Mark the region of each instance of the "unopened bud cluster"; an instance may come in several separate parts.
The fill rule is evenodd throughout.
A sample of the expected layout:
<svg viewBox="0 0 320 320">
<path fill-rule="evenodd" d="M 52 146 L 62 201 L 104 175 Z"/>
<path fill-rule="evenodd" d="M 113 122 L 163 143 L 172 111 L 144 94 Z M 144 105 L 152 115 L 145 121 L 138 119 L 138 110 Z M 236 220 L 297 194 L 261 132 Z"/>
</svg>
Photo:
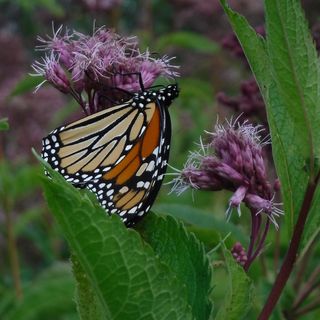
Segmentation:
<svg viewBox="0 0 320 320">
<path fill-rule="evenodd" d="M 248 260 L 247 254 L 245 250 L 241 244 L 240 242 L 236 242 L 231 250 L 231 252 L 234 258 L 240 265 L 245 266 Z"/>
</svg>

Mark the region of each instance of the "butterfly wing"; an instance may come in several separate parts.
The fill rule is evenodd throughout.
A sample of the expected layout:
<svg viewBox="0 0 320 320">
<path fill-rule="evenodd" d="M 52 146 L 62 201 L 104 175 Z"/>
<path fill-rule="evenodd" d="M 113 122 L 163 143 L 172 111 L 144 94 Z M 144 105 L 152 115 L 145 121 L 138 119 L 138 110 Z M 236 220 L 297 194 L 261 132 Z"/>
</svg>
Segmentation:
<svg viewBox="0 0 320 320">
<path fill-rule="evenodd" d="M 89 184 L 87 187 L 97 194 L 98 199 L 103 207 L 107 209 L 111 213 L 120 215 L 125 223 L 129 226 L 137 222 L 144 214 L 148 212 L 156 197 L 161 185 L 166 168 L 169 152 L 171 133 L 171 128 L 169 115 L 166 109 L 162 109 L 154 105 L 155 110 L 153 116 L 146 129 L 145 133 L 126 156 L 119 164 L 109 171 L 98 181 Z"/>
<path fill-rule="evenodd" d="M 111 213 L 119 214 L 127 225 L 131 225 L 147 212 L 152 204 L 161 185 L 168 158 L 171 133 L 170 119 L 167 109 L 168 102 L 163 94 L 159 96 L 153 92 L 145 92 L 142 96 L 137 96 L 126 103 L 112 107 L 65 126 L 57 128 L 43 140 L 43 147 L 42 156 L 55 170 L 60 172 L 69 182 L 80 188 L 87 188 L 95 193 L 101 205 Z M 171 97 L 171 88 L 168 93 Z M 176 89 L 173 93 L 177 94 Z"/>
<path fill-rule="evenodd" d="M 153 114 L 147 110 L 144 112 L 132 107 L 132 100 L 131 102 L 113 107 L 90 116 L 65 126 L 60 127 L 56 129 L 43 140 L 43 145 L 42 156 L 54 169 L 62 174 L 66 180 L 79 187 L 85 187 L 89 181 L 96 180 L 100 178 L 106 172 L 118 164 L 126 155 L 141 136 Z"/>
</svg>

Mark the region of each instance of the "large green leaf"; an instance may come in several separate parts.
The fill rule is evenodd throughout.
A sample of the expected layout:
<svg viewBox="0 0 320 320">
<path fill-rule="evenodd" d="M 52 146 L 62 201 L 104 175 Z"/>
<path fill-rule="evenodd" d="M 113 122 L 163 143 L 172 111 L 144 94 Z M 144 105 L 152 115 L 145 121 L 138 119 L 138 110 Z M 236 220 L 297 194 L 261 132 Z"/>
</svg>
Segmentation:
<svg viewBox="0 0 320 320">
<path fill-rule="evenodd" d="M 270 110 L 273 114 L 282 142 L 282 146 L 286 156 L 286 161 L 281 165 L 286 167 L 288 178 L 288 186 L 283 185 L 283 194 L 286 194 L 286 190 L 292 194 L 292 210 L 287 212 L 287 221 L 292 229 L 301 206 L 309 179 L 313 180 L 318 169 L 315 162 L 320 154 L 320 111 L 319 107 L 320 99 L 320 73 L 318 57 L 302 10 L 298 1 L 294 0 L 281 1 L 277 0 L 268 0 L 266 3 L 268 46 L 272 76 L 276 89 L 273 93 L 270 88 L 269 100 Z M 276 91 L 278 95 L 272 100 Z M 287 209 L 289 207 L 286 200 Z"/>
<path fill-rule="evenodd" d="M 64 316 L 74 314 L 76 313 L 75 303 L 72 300 L 75 287 L 73 278 L 68 264 L 60 263 L 56 263 L 56 264 L 44 271 L 29 285 L 23 288 L 24 298 L 19 302 L 15 302 L 14 296 L 12 293 L 12 298 L 7 300 L 7 307 L 0 304 L 0 318 L 6 320 L 39 320 L 43 319 L 50 320 L 56 320 L 63 319 Z M 2 296 L 2 303 L 5 299 Z"/>
<path fill-rule="evenodd" d="M 262 92 L 263 95 L 269 80 L 268 67 L 268 60 L 265 41 L 261 35 L 257 34 L 255 30 L 251 27 L 245 18 L 231 9 L 228 5 L 226 0 L 219 0 L 225 12 L 228 16 L 230 22 L 234 31 L 242 46 L 246 56 L 249 64 L 252 70 Z"/>
<path fill-rule="evenodd" d="M 100 320 L 104 319 L 102 306 L 92 286 L 90 281 L 78 260 L 76 256 L 72 254 L 71 258 L 73 273 L 75 277 L 76 281 L 76 285 L 75 300 L 77 305 L 77 309 L 80 319 L 86 320 L 85 319 L 91 320 L 90 319 Z"/>
<path fill-rule="evenodd" d="M 320 138 L 320 113 L 318 109 L 320 104 L 320 84 L 319 63 L 315 49 L 304 17 L 299 2 L 295 0 L 266 0 L 267 37 L 266 42 L 256 35 L 245 19 L 230 9 L 227 5 L 225 0 L 220 0 L 240 41 L 258 83 L 267 106 L 268 117 L 272 140 L 273 154 L 278 175 L 281 181 L 281 187 L 285 210 L 285 218 L 289 233 L 291 235 L 299 212 L 309 179 L 313 179 L 317 169 L 316 160 L 319 156 Z M 316 200 L 313 207 L 313 214 L 317 211 L 318 205 Z"/>
<path fill-rule="evenodd" d="M 232 245 L 235 241 L 239 241 L 244 244 L 248 242 L 248 236 L 245 236 L 241 229 L 230 222 L 228 222 L 225 220 L 220 220 L 211 213 L 188 205 L 176 204 L 168 204 L 163 203 L 154 206 L 154 211 L 156 212 L 169 214 L 179 219 L 182 219 L 185 223 L 190 224 L 194 227 L 197 227 L 197 231 L 211 230 L 212 240 L 216 240 L 216 245 L 220 240 L 221 236 L 223 237 L 230 233 L 230 241 L 232 241 Z"/>
<path fill-rule="evenodd" d="M 242 266 L 237 263 L 230 252 L 224 248 L 223 249 L 224 255 L 228 274 L 229 276 L 228 284 L 226 287 L 226 294 L 222 305 L 219 309 L 217 314 L 215 320 L 236 320 L 247 319 L 247 314 L 252 306 L 253 296 L 253 286 L 252 282 L 245 272 Z"/>
<path fill-rule="evenodd" d="M 65 181 L 62 177 L 48 167 L 52 180 L 47 179 L 43 182 L 48 203 L 73 251 L 91 282 L 94 291 L 100 301 L 105 319 L 191 319 L 190 307 L 187 302 L 187 296 L 186 289 L 180 285 L 174 274 L 156 255 L 150 246 L 143 242 L 140 236 L 136 231 L 126 228 L 118 216 L 107 216 L 104 210 L 97 204 L 93 204 L 90 199 Z"/>
<path fill-rule="evenodd" d="M 203 246 L 194 235 L 186 231 L 183 225 L 173 218 L 169 216 L 165 217 L 158 217 L 153 214 L 149 214 L 139 225 L 139 229 L 145 241 L 149 243 L 161 260 L 165 262 L 176 275 L 181 284 L 186 286 L 188 293 L 188 301 L 191 306 L 194 319 L 208 319 L 212 309 L 212 304 L 209 300 L 209 296 L 212 289 L 211 280 L 211 270 L 207 256 L 205 254 Z"/>
</svg>

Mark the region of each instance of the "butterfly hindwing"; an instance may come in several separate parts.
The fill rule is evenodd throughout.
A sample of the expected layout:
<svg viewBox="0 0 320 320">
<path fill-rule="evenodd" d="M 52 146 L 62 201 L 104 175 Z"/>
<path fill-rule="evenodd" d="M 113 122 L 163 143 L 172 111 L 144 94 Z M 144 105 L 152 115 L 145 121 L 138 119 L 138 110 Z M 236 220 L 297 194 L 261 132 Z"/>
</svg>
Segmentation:
<svg viewBox="0 0 320 320">
<path fill-rule="evenodd" d="M 143 137 L 120 164 L 96 182 L 88 185 L 89 189 L 96 193 L 99 201 L 104 208 L 108 209 L 110 213 L 120 215 L 125 223 L 129 226 L 138 221 L 150 208 L 160 188 L 166 168 L 169 152 L 171 132 L 170 120 L 166 110 L 162 110 L 158 108 L 155 113 L 151 122 Z M 161 124 L 163 129 L 157 134 L 154 129 Z"/>
<path fill-rule="evenodd" d="M 43 139 L 42 157 L 57 171 L 61 173 L 67 181 L 79 188 L 87 188 L 95 193 L 101 205 L 111 214 L 115 213 L 121 216 L 126 225 L 132 225 L 142 217 L 150 208 L 160 188 L 165 171 L 169 153 L 171 130 L 170 118 L 167 108 L 171 102 L 178 94 L 177 87 L 174 85 L 158 91 L 146 91 L 136 95 L 126 103 L 112 107 L 74 122 L 68 125 L 59 127 Z"/>
</svg>

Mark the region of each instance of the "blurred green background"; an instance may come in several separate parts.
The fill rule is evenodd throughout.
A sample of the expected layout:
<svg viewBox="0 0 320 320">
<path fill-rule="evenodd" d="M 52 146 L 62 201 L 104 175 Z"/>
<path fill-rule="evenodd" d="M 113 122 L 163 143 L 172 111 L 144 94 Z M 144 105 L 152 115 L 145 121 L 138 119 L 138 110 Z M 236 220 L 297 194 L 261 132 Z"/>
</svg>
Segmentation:
<svg viewBox="0 0 320 320">
<path fill-rule="evenodd" d="M 161 56 L 165 54 L 176 57 L 173 63 L 179 65 L 181 76 L 178 80 L 181 91 L 180 96 L 170 108 L 173 129 L 170 164 L 174 168 L 182 169 L 190 151 L 197 150 L 200 135 L 206 139 L 204 131 L 212 131 L 218 117 L 222 120 L 236 114 L 236 110 L 217 100 L 217 96 L 222 93 L 237 102 L 245 101 L 251 106 L 260 98 L 249 96 L 241 87 L 252 75 L 232 35 L 231 28 L 217 0 L 198 1 L 194 0 L 80 0 L 0 0 L 0 118 L 8 117 L 9 131 L 0 131 L 0 319 L 78 319 L 73 300 L 74 283 L 68 265 L 69 254 L 67 246 L 43 199 L 40 187 L 41 169 L 31 152 L 32 146 L 40 153 L 42 137 L 80 111 L 72 100 L 50 86 L 45 85 L 36 93 L 32 93 L 38 80 L 27 75 L 32 72 L 30 65 L 41 53 L 34 50 L 37 36 L 52 35 L 52 24 L 56 29 L 62 24 L 68 27 L 91 35 L 94 23 L 97 27 L 104 25 L 125 36 L 136 35 L 140 41 L 140 47 Z M 241 219 L 234 214 L 229 224 L 224 220 L 230 194 L 223 192 L 188 191 L 179 196 L 170 192 L 171 184 L 164 184 L 153 210 L 169 214 L 183 219 L 188 226 L 204 243 L 208 251 L 231 231 L 226 243 L 229 248 L 238 240 L 246 247 L 250 233 L 250 218 L 244 207 Z M 280 232 L 270 231 L 266 251 L 250 270 L 250 275 L 254 280 L 259 293 L 266 294 L 275 275 L 281 254 L 285 252 L 287 241 L 285 227 L 282 232 L 280 220 Z M 258 28 L 264 27 L 263 0 L 229 0 L 230 4 L 248 18 L 252 25 Z M 220 279 L 226 275 L 220 263 L 221 258 L 217 252 L 213 257 L 215 290 L 214 294 L 215 306 L 219 306 L 224 293 L 224 283 Z M 320 3 L 311 1 L 302 1 L 316 42 L 320 37 L 317 24 L 320 16 Z M 253 112 L 248 114 L 249 119 L 255 123 L 265 123 L 261 117 Z M 310 271 L 320 258 L 317 254 L 308 267 Z M 289 287 L 285 300 L 292 301 L 293 291 Z M 168 168 L 167 183 L 174 177 L 172 168 Z M 258 308 L 262 297 L 258 295 L 256 299 Z M 317 316 L 314 312 L 310 319 Z M 269 164 L 272 171 L 271 158 Z"/>
</svg>

